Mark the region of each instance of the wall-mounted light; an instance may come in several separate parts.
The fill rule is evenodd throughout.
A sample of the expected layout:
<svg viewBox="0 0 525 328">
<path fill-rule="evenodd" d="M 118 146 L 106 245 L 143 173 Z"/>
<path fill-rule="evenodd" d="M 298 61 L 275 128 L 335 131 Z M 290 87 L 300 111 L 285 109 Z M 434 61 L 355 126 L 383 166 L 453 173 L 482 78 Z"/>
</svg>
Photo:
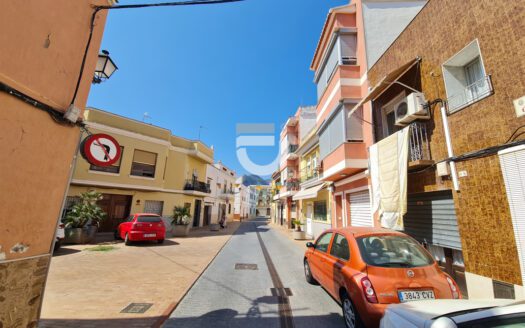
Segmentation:
<svg viewBox="0 0 525 328">
<path fill-rule="evenodd" d="M 118 68 L 110 57 L 108 50 L 102 50 L 102 53 L 99 54 L 95 71 L 93 79 L 93 83 L 96 84 L 100 83 L 107 79 L 109 79 L 111 76 Z"/>
<path fill-rule="evenodd" d="M 136 205 L 140 205 L 140 199 L 137 199 L 136 201 Z"/>
</svg>

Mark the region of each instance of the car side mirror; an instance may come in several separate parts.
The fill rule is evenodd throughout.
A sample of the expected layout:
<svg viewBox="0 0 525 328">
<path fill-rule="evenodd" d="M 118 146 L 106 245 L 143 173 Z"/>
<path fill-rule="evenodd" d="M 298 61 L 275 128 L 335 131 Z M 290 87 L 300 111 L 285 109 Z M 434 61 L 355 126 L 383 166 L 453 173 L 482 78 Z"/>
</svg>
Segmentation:
<svg viewBox="0 0 525 328">
<path fill-rule="evenodd" d="M 307 248 L 314 248 L 315 250 L 315 244 L 314 244 L 311 242 L 307 242 L 306 245 Z"/>
</svg>

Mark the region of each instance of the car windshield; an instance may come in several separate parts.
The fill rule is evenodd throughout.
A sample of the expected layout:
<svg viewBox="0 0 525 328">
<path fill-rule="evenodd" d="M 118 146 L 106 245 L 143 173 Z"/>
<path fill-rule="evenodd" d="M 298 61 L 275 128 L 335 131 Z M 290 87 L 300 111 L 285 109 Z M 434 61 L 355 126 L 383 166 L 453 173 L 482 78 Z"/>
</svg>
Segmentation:
<svg viewBox="0 0 525 328">
<path fill-rule="evenodd" d="M 368 265 L 382 267 L 409 268 L 427 266 L 435 262 L 428 254 L 416 241 L 408 237 L 396 235 L 375 235 L 356 239 L 363 259 Z"/>
<path fill-rule="evenodd" d="M 157 216 L 140 216 L 137 218 L 137 222 L 161 222 L 161 218 Z"/>
</svg>

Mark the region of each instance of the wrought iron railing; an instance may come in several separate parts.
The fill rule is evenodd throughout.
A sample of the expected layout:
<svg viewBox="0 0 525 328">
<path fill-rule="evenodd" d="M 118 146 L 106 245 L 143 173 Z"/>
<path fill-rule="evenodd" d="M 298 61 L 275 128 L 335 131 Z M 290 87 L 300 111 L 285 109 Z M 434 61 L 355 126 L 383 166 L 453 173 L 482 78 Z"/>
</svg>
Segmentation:
<svg viewBox="0 0 525 328">
<path fill-rule="evenodd" d="M 207 193 L 211 193 L 210 185 L 207 183 L 201 181 L 195 180 L 186 180 L 184 187 L 184 191 L 185 190 L 197 191 Z"/>
<path fill-rule="evenodd" d="M 481 79 L 467 86 L 460 92 L 451 96 L 447 99 L 448 107 L 448 113 L 452 113 L 461 109 L 479 100 L 492 94 L 493 92 L 493 88 L 490 74 Z"/>
<path fill-rule="evenodd" d="M 409 146 L 409 161 L 427 160 L 431 160 L 430 147 L 427 129 L 427 124 L 424 122 L 415 122 L 410 125 Z"/>
<path fill-rule="evenodd" d="M 300 184 L 299 180 L 294 178 L 286 181 L 286 189 L 289 191 L 296 191 L 300 189 Z"/>
</svg>

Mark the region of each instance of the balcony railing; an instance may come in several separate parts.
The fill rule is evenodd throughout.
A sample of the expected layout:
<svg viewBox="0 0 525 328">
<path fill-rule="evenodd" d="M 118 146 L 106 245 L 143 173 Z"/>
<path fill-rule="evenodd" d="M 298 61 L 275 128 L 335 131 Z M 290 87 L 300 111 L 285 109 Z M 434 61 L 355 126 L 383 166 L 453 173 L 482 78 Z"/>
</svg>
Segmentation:
<svg viewBox="0 0 525 328">
<path fill-rule="evenodd" d="M 447 99 L 448 105 L 448 112 L 449 114 L 459 110 L 475 102 L 492 94 L 493 92 L 493 88 L 490 75 L 488 75 L 470 85 L 466 86 L 462 91 L 451 96 Z"/>
<path fill-rule="evenodd" d="M 301 175 L 300 179 L 300 183 L 305 183 L 305 182 L 317 180 L 319 177 L 319 170 L 313 170 L 313 169 L 309 171 L 311 172 L 303 172 Z"/>
<path fill-rule="evenodd" d="M 211 193 L 210 185 L 204 182 L 196 180 L 186 180 L 184 187 L 184 190 L 195 191 L 197 191 L 207 193 Z"/>
<path fill-rule="evenodd" d="M 290 144 L 288 147 L 288 153 L 293 153 L 298 149 L 298 145 L 296 144 Z"/>
<path fill-rule="evenodd" d="M 286 187 L 287 191 L 298 191 L 300 188 L 300 183 L 298 179 L 293 178 L 286 181 Z"/>
<path fill-rule="evenodd" d="M 415 122 L 410 125 L 409 146 L 409 162 L 412 162 L 424 160 L 431 160 L 430 148 L 428 135 L 427 130 L 427 124 L 423 122 Z"/>
</svg>

